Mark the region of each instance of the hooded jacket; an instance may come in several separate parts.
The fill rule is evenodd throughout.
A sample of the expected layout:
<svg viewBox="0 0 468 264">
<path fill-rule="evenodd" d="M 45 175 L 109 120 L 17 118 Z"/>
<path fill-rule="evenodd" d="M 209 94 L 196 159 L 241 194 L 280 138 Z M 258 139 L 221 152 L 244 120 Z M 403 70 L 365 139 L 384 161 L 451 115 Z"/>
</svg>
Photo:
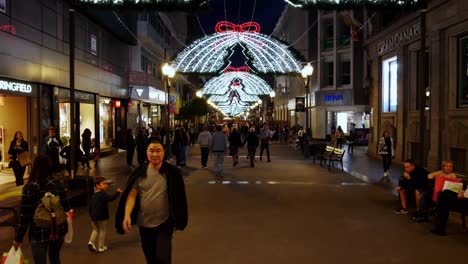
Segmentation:
<svg viewBox="0 0 468 264">
<path fill-rule="evenodd" d="M 166 176 L 167 187 L 170 216 L 174 223 L 175 229 L 180 230 L 184 230 L 188 222 L 188 209 L 185 188 L 183 177 L 180 170 L 176 167 L 164 161 L 159 171 L 159 172 Z M 145 163 L 136 168 L 131 174 L 124 191 L 122 194 L 117 210 L 115 220 L 115 226 L 117 233 L 124 234 L 123 226 L 123 222 L 125 215 L 125 206 L 129 193 L 137 179 L 141 177 L 146 177 L 147 168 L 147 164 Z M 135 201 L 135 205 L 131 213 L 131 219 L 132 225 L 137 224 L 137 218 L 140 207 L 140 197 L 138 194 Z"/>
</svg>

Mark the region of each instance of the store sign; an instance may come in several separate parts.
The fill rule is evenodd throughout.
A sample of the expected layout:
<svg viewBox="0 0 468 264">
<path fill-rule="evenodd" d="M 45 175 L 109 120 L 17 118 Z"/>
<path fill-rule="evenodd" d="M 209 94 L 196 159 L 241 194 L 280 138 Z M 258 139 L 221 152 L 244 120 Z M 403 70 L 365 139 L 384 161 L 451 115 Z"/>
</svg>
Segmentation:
<svg viewBox="0 0 468 264">
<path fill-rule="evenodd" d="M 149 87 L 149 99 L 155 103 L 158 104 L 165 104 L 166 102 L 166 93 L 153 87 Z"/>
<path fill-rule="evenodd" d="M 77 91 L 75 91 L 75 102 L 84 103 L 94 104 L 95 100 L 94 99 L 94 94 Z M 59 101 L 62 102 L 70 102 L 70 90 L 66 89 L 63 89 L 59 88 L 58 97 Z"/>
<path fill-rule="evenodd" d="M 0 90 L 4 90 L 6 91 L 23 93 L 27 94 L 31 94 L 32 92 L 32 85 L 24 83 L 9 81 L 0 80 Z"/>
<path fill-rule="evenodd" d="M 90 48 L 91 54 L 95 55 L 96 57 L 97 53 L 97 39 L 95 35 L 91 34 L 90 35 Z"/>
<path fill-rule="evenodd" d="M 378 54 L 381 54 L 394 49 L 406 43 L 419 37 L 420 37 L 421 33 L 421 25 L 419 21 L 418 23 L 414 24 L 411 26 L 407 27 L 403 30 L 392 35 L 379 42 L 378 42 L 377 46 L 378 50 Z"/>
<path fill-rule="evenodd" d="M 327 102 L 343 101 L 343 96 L 340 94 L 336 94 L 338 95 L 328 95 L 324 96 L 324 101 Z"/>
<path fill-rule="evenodd" d="M 297 112 L 305 112 L 305 97 L 296 97 L 296 101 L 295 110 Z"/>
<path fill-rule="evenodd" d="M 154 104 L 159 104 L 163 105 L 166 104 L 167 100 L 167 93 L 154 87 L 150 86 L 139 86 L 133 85 L 131 89 L 131 98 L 136 99 L 134 100 L 139 100 Z"/>
<path fill-rule="evenodd" d="M 6 0 L 0 0 L 0 12 L 6 13 L 7 6 L 6 5 Z"/>
</svg>

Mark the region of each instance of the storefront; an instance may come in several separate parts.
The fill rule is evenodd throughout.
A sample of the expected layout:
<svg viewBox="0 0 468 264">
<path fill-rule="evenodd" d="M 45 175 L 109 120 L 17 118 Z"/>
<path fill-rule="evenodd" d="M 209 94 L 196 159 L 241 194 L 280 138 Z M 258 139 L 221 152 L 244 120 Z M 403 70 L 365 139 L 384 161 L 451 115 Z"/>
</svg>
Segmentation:
<svg viewBox="0 0 468 264">
<path fill-rule="evenodd" d="M 22 132 L 25 140 L 29 143 L 30 154 L 33 158 L 40 152 L 39 143 L 39 117 L 38 104 L 39 85 L 23 81 L 0 77 L 0 152 L 2 159 L 0 166 L 0 177 L 4 176 L 13 176 L 13 170 L 8 168 L 9 158 L 8 151 L 10 144 L 14 139 L 14 135 L 18 131 Z M 0 182 L 3 180 L 0 178 Z"/>
<path fill-rule="evenodd" d="M 166 111 L 167 93 L 150 86 L 132 86 L 131 91 L 131 100 L 128 105 L 127 122 L 128 128 L 142 127 L 146 128 L 149 126 L 157 127 L 163 125 L 165 126 L 167 122 L 167 109 Z"/>
<path fill-rule="evenodd" d="M 344 89 L 340 90 L 328 90 L 316 91 L 313 95 L 313 100 L 316 106 L 311 109 L 311 114 L 312 134 L 314 138 L 323 138 L 328 137 L 339 125 L 343 130 L 346 135 L 351 131 L 359 133 L 358 141 L 363 144 L 367 144 L 366 137 L 370 127 L 370 108 L 367 106 L 354 104 L 354 97 L 353 90 L 349 89 Z"/>
<path fill-rule="evenodd" d="M 76 106 L 75 110 L 77 114 L 76 119 L 80 121 L 76 123 L 79 127 L 80 134 L 76 136 L 79 136 L 81 141 L 81 135 L 86 128 L 90 129 L 92 133 L 91 139 L 95 139 L 97 133 L 96 126 L 96 113 L 95 108 L 96 96 L 95 94 L 79 91 L 75 91 L 75 98 Z M 74 125 L 70 114 L 70 90 L 62 88 L 54 87 L 54 94 L 57 95 L 59 119 L 59 127 L 58 131 L 63 143 L 68 144 L 70 140 L 71 131 Z"/>
</svg>

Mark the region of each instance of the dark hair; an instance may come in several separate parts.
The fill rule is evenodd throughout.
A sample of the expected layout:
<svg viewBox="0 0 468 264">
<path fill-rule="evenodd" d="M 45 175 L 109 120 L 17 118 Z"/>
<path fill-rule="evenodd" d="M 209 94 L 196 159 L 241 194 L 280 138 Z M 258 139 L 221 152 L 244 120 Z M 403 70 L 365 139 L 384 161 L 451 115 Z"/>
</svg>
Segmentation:
<svg viewBox="0 0 468 264">
<path fill-rule="evenodd" d="M 101 176 L 98 176 L 94 178 L 94 185 L 98 185 L 102 183 L 102 182 L 107 180 L 107 179 Z"/>
<path fill-rule="evenodd" d="M 416 165 L 414 161 L 411 159 L 407 159 L 403 162 L 405 163 L 409 163 L 413 165 Z"/>
<path fill-rule="evenodd" d="M 14 135 L 14 137 L 12 141 L 13 142 L 15 142 L 17 140 L 16 137 L 18 133 L 19 133 L 23 134 L 22 131 L 16 131 Z M 24 135 L 23 136 L 23 137 L 21 141 L 24 141 Z"/>
<path fill-rule="evenodd" d="M 41 187 L 45 181 L 51 174 L 52 169 L 52 165 L 51 161 L 48 156 L 44 155 L 45 154 L 41 154 L 34 158 L 31 172 L 30 173 L 29 179 L 28 183 L 37 182 L 38 182 Z"/>
<path fill-rule="evenodd" d="M 217 124 L 216 129 L 217 131 L 221 131 L 222 129 L 222 127 L 218 125 Z"/>
<path fill-rule="evenodd" d="M 161 144 L 164 148 L 164 145 L 162 141 L 159 137 L 151 137 L 147 140 L 146 144 L 147 142 L 146 149 L 147 149 L 150 144 Z"/>
</svg>

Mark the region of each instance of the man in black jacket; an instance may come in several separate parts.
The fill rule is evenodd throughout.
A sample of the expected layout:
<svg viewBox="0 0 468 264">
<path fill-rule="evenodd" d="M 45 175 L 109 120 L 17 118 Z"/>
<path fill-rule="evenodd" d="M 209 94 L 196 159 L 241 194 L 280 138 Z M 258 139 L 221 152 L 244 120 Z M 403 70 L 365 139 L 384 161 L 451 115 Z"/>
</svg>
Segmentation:
<svg viewBox="0 0 468 264">
<path fill-rule="evenodd" d="M 188 218 L 188 213 L 184 181 L 180 170 L 174 166 L 164 161 L 165 150 L 161 140 L 156 138 L 150 138 L 146 149 L 147 157 L 147 162 L 141 165 L 134 170 L 130 176 L 125 191 L 124 191 L 118 207 L 115 226 L 119 234 L 128 233 L 132 224 L 138 224 L 139 228 L 143 252 L 148 263 L 158 263 L 171 264 L 171 242 L 174 229 L 178 230 L 182 230 L 187 226 Z"/>
</svg>

